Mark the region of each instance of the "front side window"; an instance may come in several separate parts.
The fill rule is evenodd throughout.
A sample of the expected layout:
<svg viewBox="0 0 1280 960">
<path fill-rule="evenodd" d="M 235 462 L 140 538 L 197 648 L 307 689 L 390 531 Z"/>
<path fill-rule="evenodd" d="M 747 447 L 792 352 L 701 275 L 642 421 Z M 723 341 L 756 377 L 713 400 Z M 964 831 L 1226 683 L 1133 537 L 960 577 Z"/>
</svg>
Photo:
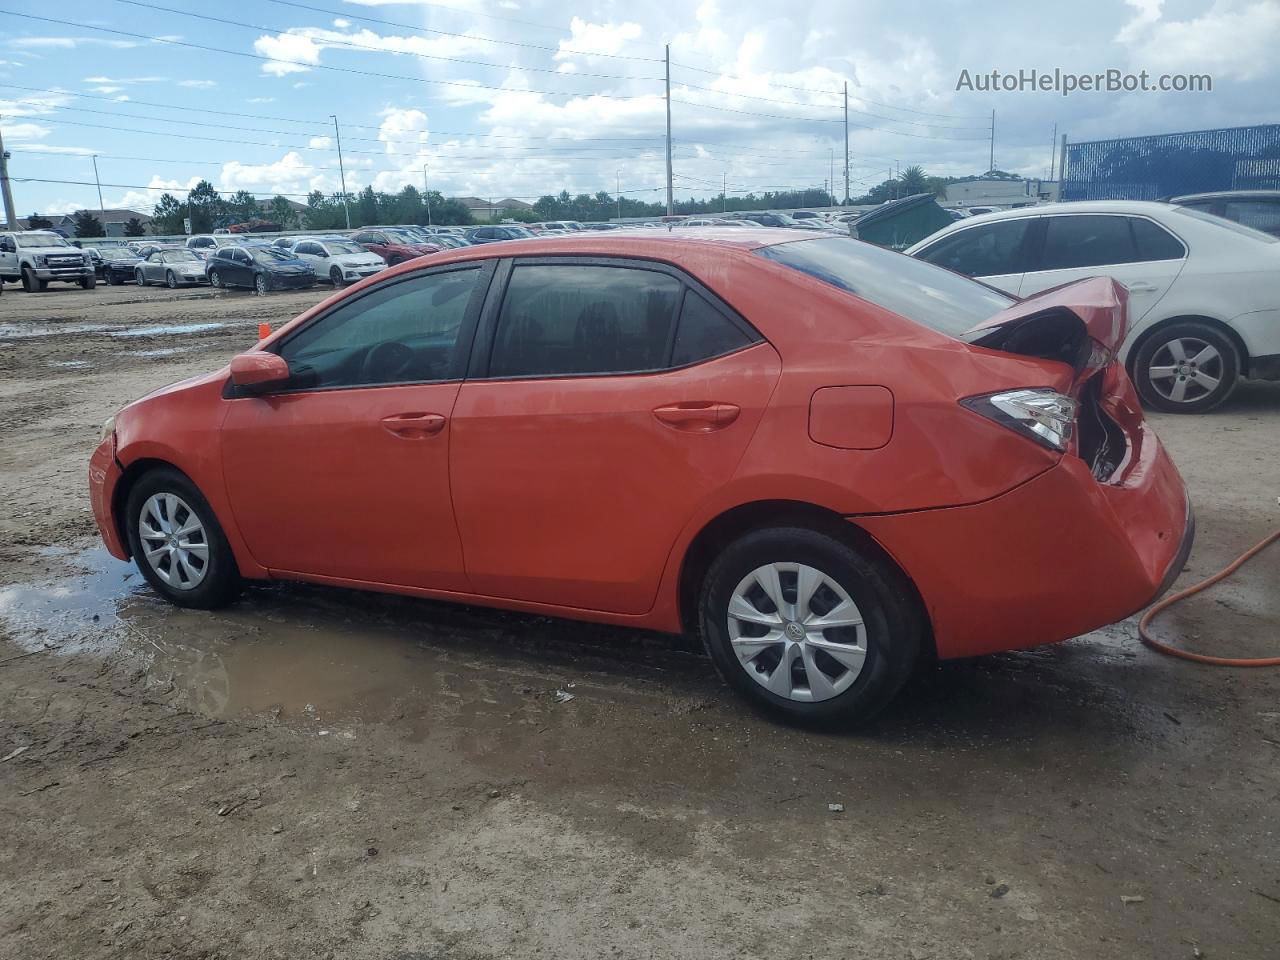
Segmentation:
<svg viewBox="0 0 1280 960">
<path fill-rule="evenodd" d="M 1131 263 L 1139 260 L 1127 217 L 1104 215 L 1071 215 L 1048 217 L 1039 270 L 1075 269 Z"/>
<path fill-rule="evenodd" d="M 419 276 L 379 287 L 335 309 L 287 340 L 278 352 L 289 364 L 291 389 L 311 389 L 429 382 L 449 379 L 453 374 L 458 335 L 477 287 L 480 269 L 468 268 Z"/>
<path fill-rule="evenodd" d="M 490 364 L 490 377 L 513 377 L 627 373 L 658 369 L 666 365 L 668 347 L 683 284 L 674 277 L 652 270 L 600 265 L 529 265 L 515 265 L 501 309 Z"/>
<path fill-rule="evenodd" d="M 970 227 L 949 235 L 926 248 L 917 255 L 919 259 L 970 277 L 995 276 L 1021 272 L 1022 247 L 1033 218 L 1018 218 Z"/>
</svg>

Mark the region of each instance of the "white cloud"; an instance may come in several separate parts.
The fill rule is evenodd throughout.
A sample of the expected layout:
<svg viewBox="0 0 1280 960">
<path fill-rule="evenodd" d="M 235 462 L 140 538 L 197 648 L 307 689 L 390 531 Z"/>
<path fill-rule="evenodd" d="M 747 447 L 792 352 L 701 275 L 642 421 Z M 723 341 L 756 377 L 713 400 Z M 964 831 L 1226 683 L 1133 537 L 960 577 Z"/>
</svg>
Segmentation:
<svg viewBox="0 0 1280 960">
<path fill-rule="evenodd" d="M 101 86 L 95 86 L 88 88 L 93 92 L 105 94 L 111 94 L 120 92 L 123 88 L 119 86 L 114 86 L 105 85 Z"/>
<path fill-rule="evenodd" d="M 39 140 L 49 135 L 52 131 L 47 127 L 32 122 L 20 122 L 18 123 L 6 123 L 3 131 L 5 136 L 9 138 L 9 142 L 16 144 L 21 141 Z"/>
<path fill-rule="evenodd" d="M 427 144 L 429 137 L 428 116 L 420 110 L 412 109 L 390 108 L 382 112 L 382 121 L 379 127 L 378 139 L 384 142 L 387 153 L 392 156 L 404 154 L 415 155 Z"/>
<path fill-rule="evenodd" d="M 218 185 L 225 192 L 243 189 L 260 194 L 304 194 L 316 189 L 328 192 L 337 190 L 339 180 L 336 169 L 307 164 L 297 152 L 291 150 L 278 161 L 265 164 L 228 163 L 223 166 Z"/>
<path fill-rule="evenodd" d="M 1122 27 L 1116 37 L 1117 42 L 1126 43 L 1132 41 L 1147 27 L 1157 22 L 1160 18 L 1164 0 L 1125 0 L 1125 4 L 1135 9 L 1135 13 L 1132 19 Z"/>
<path fill-rule="evenodd" d="M 99 46 L 117 49 L 135 48 L 141 44 L 132 41 L 116 40 L 94 37 L 32 36 L 11 38 L 5 42 L 10 46 L 21 49 L 72 49 L 78 46 Z"/>
<path fill-rule="evenodd" d="M 216 81 L 203 79 L 190 79 L 179 81 L 178 85 L 182 87 L 191 88 L 207 89 L 217 86 Z"/>
<path fill-rule="evenodd" d="M 261 68 L 262 72 L 275 76 L 284 76 L 291 73 L 304 72 L 310 69 L 310 65 L 319 64 L 320 47 L 314 43 L 310 37 L 300 33 L 288 32 L 272 36 L 261 36 L 254 41 L 254 50 L 261 55 L 273 58 L 270 62 L 264 63 Z"/>
<path fill-rule="evenodd" d="M 635 22 L 611 23 L 591 23 L 574 15 L 570 23 L 570 37 L 560 41 L 556 59 L 565 59 L 579 55 L 574 51 L 589 51 L 593 54 L 611 55 L 619 53 L 629 44 L 633 43 L 643 35 L 643 28 Z"/>
<path fill-rule="evenodd" d="M 181 200 L 203 177 L 194 176 L 185 181 L 154 175 L 148 181 L 147 186 L 154 189 L 146 190 L 128 190 L 116 199 L 108 202 L 108 207 L 149 211 L 159 200 L 163 192 L 168 192 Z"/>
<path fill-rule="evenodd" d="M 1128 25 L 1117 38 L 1131 48 L 1134 64 L 1153 71 L 1166 72 L 1208 71 L 1215 75 L 1251 79 L 1274 71 L 1275 51 L 1280 45 L 1280 4 L 1272 0 L 1253 0 L 1247 3 L 1236 0 L 1217 0 L 1202 15 L 1186 20 L 1151 20 L 1142 31 L 1130 33 Z M 1157 8 L 1155 17 L 1159 17 L 1158 2 L 1144 0 Z"/>
<path fill-rule="evenodd" d="M 247 103 L 258 104 L 262 104 L 275 102 L 276 98 L 274 97 L 254 97 L 248 99 Z"/>
<path fill-rule="evenodd" d="M 322 150 L 326 150 L 330 148 L 332 144 L 332 139 L 327 136 L 310 137 L 308 144 L 309 149 Z"/>
<path fill-rule="evenodd" d="M 264 73 L 277 76 L 306 71 L 320 64 L 321 51 L 332 48 L 349 49 L 353 47 L 374 52 L 414 55 L 420 57 L 456 57 L 483 52 L 492 57 L 492 46 L 480 36 L 470 34 L 460 35 L 399 36 L 379 33 L 366 29 L 348 31 L 311 27 L 293 28 L 278 34 L 261 36 L 254 41 L 254 49 L 260 55 L 274 58 L 260 67 Z"/>
</svg>

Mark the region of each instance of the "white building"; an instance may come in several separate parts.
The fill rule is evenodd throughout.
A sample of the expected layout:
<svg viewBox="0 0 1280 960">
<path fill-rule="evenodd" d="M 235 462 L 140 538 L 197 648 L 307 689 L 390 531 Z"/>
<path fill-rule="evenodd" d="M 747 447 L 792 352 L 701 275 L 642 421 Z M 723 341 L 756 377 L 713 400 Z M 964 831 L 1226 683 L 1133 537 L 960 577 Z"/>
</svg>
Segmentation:
<svg viewBox="0 0 1280 960">
<path fill-rule="evenodd" d="M 1027 179 L 974 178 L 947 184 L 943 205 L 952 208 L 968 208 L 978 206 L 987 206 L 1004 208 L 1058 200 L 1058 182 Z"/>
</svg>

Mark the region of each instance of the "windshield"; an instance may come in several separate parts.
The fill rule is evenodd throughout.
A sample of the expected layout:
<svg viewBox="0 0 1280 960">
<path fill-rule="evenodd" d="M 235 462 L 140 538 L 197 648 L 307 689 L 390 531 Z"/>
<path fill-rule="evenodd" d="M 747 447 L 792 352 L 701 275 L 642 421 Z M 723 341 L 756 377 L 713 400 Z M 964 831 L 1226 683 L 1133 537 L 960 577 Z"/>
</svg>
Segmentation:
<svg viewBox="0 0 1280 960">
<path fill-rule="evenodd" d="M 15 235 L 16 246 L 29 248 L 42 247 L 72 247 L 69 242 L 57 234 L 51 233 L 20 233 Z"/>
<path fill-rule="evenodd" d="M 358 245 L 351 243 L 330 242 L 323 244 L 323 247 L 330 256 L 361 254 L 367 253 L 363 248 Z"/>
<path fill-rule="evenodd" d="M 173 263 L 197 261 L 200 259 L 190 250 L 175 250 L 164 254 L 163 258 L 166 262 Z"/>
<path fill-rule="evenodd" d="M 515 237 L 524 238 L 533 237 L 536 235 L 523 226 L 511 226 L 509 225 L 505 228 Z"/>
<path fill-rule="evenodd" d="M 389 239 L 393 242 L 405 244 L 417 244 L 419 241 L 403 231 L 396 231 L 388 230 L 384 231 Z"/>
<path fill-rule="evenodd" d="M 1280 238 L 1229 219 L 1208 213 L 1196 208 L 1178 206 L 1176 212 L 1180 214 L 1232 230 L 1237 233 L 1263 242 L 1272 243 L 1280 242 Z"/>
<path fill-rule="evenodd" d="M 1014 298 L 943 268 L 851 238 L 835 236 L 779 244 L 757 250 L 758 255 L 800 271 L 916 322 L 948 335 L 958 336 L 1014 303 Z"/>
<path fill-rule="evenodd" d="M 265 247 L 248 247 L 244 248 L 250 253 L 252 257 L 260 262 L 267 263 L 275 263 L 283 261 L 291 261 L 295 259 L 292 253 L 273 247 L 267 246 Z"/>
</svg>

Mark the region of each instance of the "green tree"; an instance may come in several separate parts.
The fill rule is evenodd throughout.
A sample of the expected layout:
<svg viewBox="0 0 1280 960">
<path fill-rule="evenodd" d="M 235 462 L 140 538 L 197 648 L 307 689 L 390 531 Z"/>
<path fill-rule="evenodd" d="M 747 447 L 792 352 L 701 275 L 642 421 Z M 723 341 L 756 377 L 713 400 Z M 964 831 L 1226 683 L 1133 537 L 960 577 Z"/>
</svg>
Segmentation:
<svg viewBox="0 0 1280 960">
<path fill-rule="evenodd" d="M 163 193 L 155 205 L 152 216 L 151 229 L 153 235 L 166 236 L 183 234 L 183 221 L 186 215 L 186 205 L 169 193 Z"/>
<path fill-rule="evenodd" d="M 261 218 L 262 212 L 255 196 L 250 192 L 240 189 L 224 202 L 224 215 L 235 223 L 242 223 Z"/>
<path fill-rule="evenodd" d="M 225 215 L 225 205 L 217 190 L 206 180 L 201 180 L 189 193 L 187 199 L 191 224 L 191 232 L 194 234 L 210 232 Z"/>
<path fill-rule="evenodd" d="M 913 164 L 900 172 L 898 179 L 900 185 L 899 196 L 910 196 L 930 192 L 928 179 L 922 167 Z"/>
<path fill-rule="evenodd" d="M 32 230 L 45 230 L 50 229 L 54 226 L 52 221 L 37 214 L 33 213 L 27 220 L 27 229 Z"/>
<path fill-rule="evenodd" d="M 131 217 L 126 222 L 124 226 L 124 235 L 127 237 L 140 237 L 145 236 L 146 231 L 143 222 L 137 217 Z"/>
<path fill-rule="evenodd" d="M 378 198 L 371 186 L 367 186 L 358 195 L 355 208 L 352 212 L 353 216 L 353 226 L 362 226 L 375 224 L 379 223 L 379 207 Z"/>
<path fill-rule="evenodd" d="M 73 216 L 75 237 L 82 238 L 104 237 L 106 233 L 99 218 L 86 210 L 76 212 Z"/>
<path fill-rule="evenodd" d="M 277 195 L 269 202 L 266 212 L 268 219 L 285 229 L 289 229 L 297 224 L 298 217 L 292 205 L 283 195 Z"/>
<path fill-rule="evenodd" d="M 443 199 L 440 194 L 432 191 L 432 222 L 439 225 L 471 225 L 474 221 L 469 209 L 456 198 Z"/>
</svg>

